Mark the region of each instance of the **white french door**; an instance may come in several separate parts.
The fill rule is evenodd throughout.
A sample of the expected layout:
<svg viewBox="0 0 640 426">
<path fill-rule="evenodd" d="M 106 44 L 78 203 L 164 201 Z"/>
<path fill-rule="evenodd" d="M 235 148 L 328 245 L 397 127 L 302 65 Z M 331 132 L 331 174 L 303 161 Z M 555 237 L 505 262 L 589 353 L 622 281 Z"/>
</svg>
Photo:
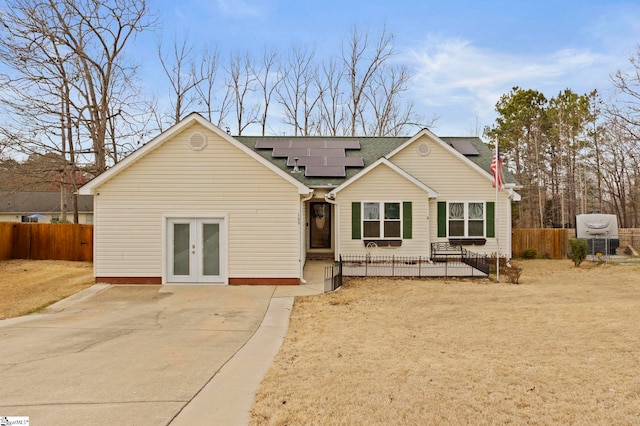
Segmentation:
<svg viewBox="0 0 640 426">
<path fill-rule="evenodd" d="M 167 269 L 167 283 L 225 283 L 225 272 L 224 251 L 225 245 L 223 228 L 225 219 L 169 218 L 167 222 Z"/>
</svg>

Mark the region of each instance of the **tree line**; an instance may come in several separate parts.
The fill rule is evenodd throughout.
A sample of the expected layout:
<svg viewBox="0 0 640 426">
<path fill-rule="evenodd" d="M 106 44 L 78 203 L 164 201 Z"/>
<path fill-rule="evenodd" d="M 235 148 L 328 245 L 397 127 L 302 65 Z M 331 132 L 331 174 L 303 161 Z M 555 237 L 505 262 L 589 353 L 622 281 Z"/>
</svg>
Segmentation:
<svg viewBox="0 0 640 426">
<path fill-rule="evenodd" d="M 484 134 L 493 144 L 497 143 L 503 160 L 521 184 L 522 200 L 516 210 L 515 225 L 519 227 L 575 227 L 575 215 L 593 212 L 617 214 L 620 227 L 638 227 L 640 223 L 640 145 L 638 141 L 640 118 L 636 101 L 640 98 L 640 83 L 636 59 L 631 57 L 632 71 L 626 73 L 619 70 L 611 79 L 616 96 L 608 102 L 604 102 L 597 90 L 580 95 L 567 88 L 549 100 L 538 90 L 515 87 L 508 93 L 502 96 L 495 106 L 498 116 L 494 124 L 486 128 Z"/>
</svg>

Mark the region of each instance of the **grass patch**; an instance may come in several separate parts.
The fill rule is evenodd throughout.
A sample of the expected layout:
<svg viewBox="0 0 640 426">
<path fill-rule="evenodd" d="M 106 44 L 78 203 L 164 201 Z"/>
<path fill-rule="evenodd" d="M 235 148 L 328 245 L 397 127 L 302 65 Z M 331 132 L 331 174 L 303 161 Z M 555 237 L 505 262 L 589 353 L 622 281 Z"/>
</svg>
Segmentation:
<svg viewBox="0 0 640 426">
<path fill-rule="evenodd" d="M 634 424 L 640 416 L 639 334 L 640 312 L 640 266 L 598 265 L 586 261 L 577 269 L 570 260 L 522 260 L 518 265 L 524 269 L 518 286 L 492 283 L 487 280 L 418 280 L 352 279 L 336 293 L 297 298 L 292 312 L 290 328 L 282 348 L 257 393 L 252 412 L 251 425 L 452 424 Z"/>
<path fill-rule="evenodd" d="M 94 284 L 92 263 L 88 262 L 55 261 L 43 260 L 36 261 L 24 260 L 5 260 L 0 262 L 0 319 L 15 317 L 41 311 L 57 301 L 76 293 Z"/>
</svg>

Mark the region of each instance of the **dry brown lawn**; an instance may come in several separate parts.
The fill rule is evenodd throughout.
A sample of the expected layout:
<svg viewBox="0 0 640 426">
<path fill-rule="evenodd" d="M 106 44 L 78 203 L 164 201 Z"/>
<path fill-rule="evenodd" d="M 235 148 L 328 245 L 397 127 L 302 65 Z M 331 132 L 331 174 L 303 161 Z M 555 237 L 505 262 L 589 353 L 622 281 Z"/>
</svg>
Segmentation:
<svg viewBox="0 0 640 426">
<path fill-rule="evenodd" d="M 0 260 L 0 319 L 15 317 L 38 311 L 62 299 L 94 284 L 92 263 L 84 262 L 51 261 L 43 260 L 33 261 L 27 260 Z"/>
<path fill-rule="evenodd" d="M 521 424 L 540 425 L 559 424 L 636 425 L 640 423 L 640 266 L 585 263 L 577 269 L 571 261 L 536 260 L 518 262 L 524 269 L 519 285 L 465 280 L 421 280 L 353 279 L 333 294 L 296 298 L 290 328 L 282 348 L 257 394 L 252 411 L 251 425 L 338 425 Z"/>
</svg>

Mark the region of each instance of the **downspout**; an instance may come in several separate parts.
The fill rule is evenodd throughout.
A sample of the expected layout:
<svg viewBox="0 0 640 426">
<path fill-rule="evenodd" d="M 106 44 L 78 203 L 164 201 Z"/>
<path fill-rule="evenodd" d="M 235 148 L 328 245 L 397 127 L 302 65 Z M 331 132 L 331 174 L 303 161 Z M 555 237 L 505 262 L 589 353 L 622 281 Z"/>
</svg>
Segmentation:
<svg viewBox="0 0 640 426">
<path fill-rule="evenodd" d="M 334 212 L 336 213 L 332 216 L 335 218 L 334 223 L 334 245 L 335 249 L 334 256 L 334 261 L 338 260 L 335 256 L 339 256 L 340 250 L 340 237 L 339 239 L 340 231 L 339 233 L 340 225 L 340 217 L 339 206 L 335 199 L 335 194 L 328 193 L 324 195 L 324 197 L 326 202 L 334 206 L 335 206 Z"/>
<path fill-rule="evenodd" d="M 300 227 L 300 246 L 299 261 L 300 269 L 299 273 L 300 279 L 301 284 L 306 284 L 307 282 L 304 278 L 304 265 L 306 261 L 305 251 L 306 249 L 306 224 L 306 219 L 303 215 L 304 208 L 304 204 L 312 198 L 314 194 L 314 189 L 310 189 L 310 191 L 307 197 L 301 199 L 300 206 L 299 215 L 298 215 Z"/>
</svg>

